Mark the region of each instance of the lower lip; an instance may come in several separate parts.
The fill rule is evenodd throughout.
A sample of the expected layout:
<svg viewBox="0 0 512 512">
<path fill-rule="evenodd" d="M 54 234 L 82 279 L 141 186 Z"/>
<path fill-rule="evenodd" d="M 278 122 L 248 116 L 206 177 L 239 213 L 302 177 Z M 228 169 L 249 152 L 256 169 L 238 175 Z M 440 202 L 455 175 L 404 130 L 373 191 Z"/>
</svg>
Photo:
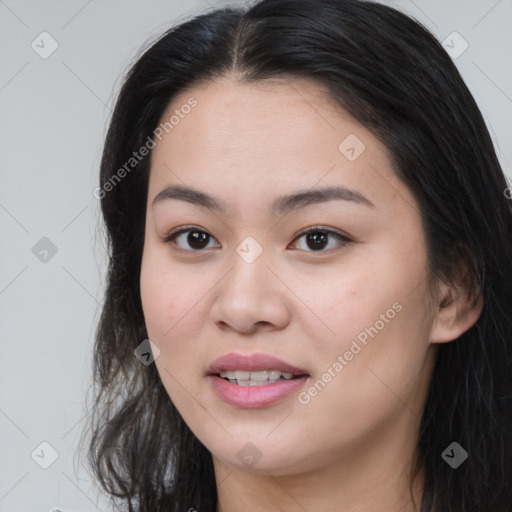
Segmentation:
<svg viewBox="0 0 512 512">
<path fill-rule="evenodd" d="M 247 408 L 256 408 L 268 406 L 280 400 L 301 388 L 310 377 L 304 376 L 294 379 L 286 380 L 259 386 L 243 386 L 232 384 L 226 380 L 216 375 L 210 375 L 208 377 L 220 399 L 229 404 L 236 407 Z"/>
</svg>

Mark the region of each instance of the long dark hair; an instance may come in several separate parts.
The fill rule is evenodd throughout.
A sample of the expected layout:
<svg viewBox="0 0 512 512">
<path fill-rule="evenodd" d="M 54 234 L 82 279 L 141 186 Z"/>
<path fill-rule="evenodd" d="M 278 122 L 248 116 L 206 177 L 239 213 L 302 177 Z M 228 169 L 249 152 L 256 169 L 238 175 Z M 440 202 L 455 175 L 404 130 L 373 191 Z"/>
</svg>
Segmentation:
<svg viewBox="0 0 512 512">
<path fill-rule="evenodd" d="M 222 8 L 192 19 L 172 28 L 141 54 L 128 72 L 115 105 L 101 161 L 99 198 L 106 229 L 109 262 L 104 303 L 96 334 L 93 359 L 94 399 L 89 417 L 88 460 L 103 489 L 131 511 L 216 511 L 217 495 L 211 454 L 188 428 L 166 393 L 154 364 L 145 367 L 134 355 L 134 350 L 147 336 L 141 304 L 139 282 L 143 244 L 150 158 L 143 158 L 119 179 L 119 170 L 150 138 L 175 94 L 233 72 L 243 84 L 274 77 L 317 79 L 350 114 L 370 130 L 388 149 L 397 175 L 411 191 L 417 202 L 427 242 L 430 277 L 450 282 L 464 274 L 467 285 L 484 298 L 484 308 L 476 324 L 456 340 L 440 345 L 420 429 L 415 474 L 423 467 L 426 477 L 420 512 L 504 512 L 512 510 L 511 467 L 512 412 L 510 406 L 512 391 L 512 206 L 504 194 L 507 184 L 481 113 L 448 54 L 427 29 L 399 11 L 377 3 L 349 0 L 264 0 L 246 8 Z M 442 458 L 443 451 L 455 440 L 468 452 L 468 459 L 454 470 Z"/>
</svg>

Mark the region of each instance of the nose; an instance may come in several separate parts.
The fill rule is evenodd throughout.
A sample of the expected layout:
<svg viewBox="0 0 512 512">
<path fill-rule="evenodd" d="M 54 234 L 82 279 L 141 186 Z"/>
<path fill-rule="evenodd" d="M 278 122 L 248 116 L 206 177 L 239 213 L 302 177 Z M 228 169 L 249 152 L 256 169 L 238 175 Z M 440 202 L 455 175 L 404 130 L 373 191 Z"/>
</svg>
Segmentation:
<svg viewBox="0 0 512 512">
<path fill-rule="evenodd" d="M 251 263 L 249 263 L 235 253 L 232 259 L 232 268 L 216 287 L 217 293 L 210 312 L 210 317 L 221 329 L 226 331 L 230 330 L 245 334 L 250 334 L 260 329 L 265 330 L 279 330 L 285 328 L 290 321 L 291 312 L 290 291 L 279 276 L 279 272 L 275 270 L 275 266 L 264 253 Z"/>
</svg>

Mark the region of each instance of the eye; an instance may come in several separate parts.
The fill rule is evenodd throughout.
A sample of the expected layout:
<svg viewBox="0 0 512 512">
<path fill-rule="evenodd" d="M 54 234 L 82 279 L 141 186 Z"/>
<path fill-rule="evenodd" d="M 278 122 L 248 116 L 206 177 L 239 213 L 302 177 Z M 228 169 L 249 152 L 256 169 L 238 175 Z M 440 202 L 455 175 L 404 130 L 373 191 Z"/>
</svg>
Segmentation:
<svg viewBox="0 0 512 512">
<path fill-rule="evenodd" d="M 303 232 L 296 237 L 295 240 L 299 240 L 305 236 L 305 245 L 313 250 L 306 252 L 329 252 L 324 250 L 329 244 L 329 236 L 337 240 L 340 245 L 343 246 L 352 241 L 349 238 L 339 233 L 329 229 L 324 228 L 321 226 L 316 226 Z M 303 246 L 302 250 L 307 250 Z M 331 247 L 327 249 L 333 249 Z"/>
<path fill-rule="evenodd" d="M 178 248 L 185 250 L 200 251 L 203 249 L 208 248 L 208 241 L 213 238 L 211 235 L 195 226 L 185 226 L 171 233 L 164 239 L 164 242 L 177 242 L 179 241 L 188 243 L 191 249 L 180 247 Z M 186 237 L 184 236 L 188 233 Z"/>
<path fill-rule="evenodd" d="M 208 248 L 208 244 L 213 238 L 209 233 L 195 226 L 183 226 L 165 237 L 164 242 L 176 244 L 179 249 L 187 251 L 198 252 Z M 309 252 L 327 252 L 333 247 L 329 247 L 329 237 L 333 238 L 342 246 L 352 241 L 349 238 L 339 233 L 321 226 L 315 226 L 299 234 L 294 240 L 294 242 L 305 237 L 305 243 L 311 250 L 299 247 L 299 249 Z M 186 243 L 189 247 L 180 247 L 180 243 Z"/>
</svg>

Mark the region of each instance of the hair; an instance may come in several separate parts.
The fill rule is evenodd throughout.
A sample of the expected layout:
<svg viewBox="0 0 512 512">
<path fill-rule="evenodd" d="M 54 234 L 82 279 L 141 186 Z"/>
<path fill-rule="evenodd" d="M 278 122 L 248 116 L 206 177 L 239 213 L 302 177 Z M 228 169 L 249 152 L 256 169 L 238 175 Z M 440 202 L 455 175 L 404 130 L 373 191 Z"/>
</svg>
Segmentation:
<svg viewBox="0 0 512 512">
<path fill-rule="evenodd" d="M 480 110 L 452 61 L 436 38 L 420 23 L 393 8 L 373 2 L 348 0 L 263 0 L 251 6 L 216 9 L 173 26 L 139 56 L 126 75 L 115 104 L 103 150 L 99 181 L 102 188 L 153 134 L 169 104 L 177 94 L 229 74 L 245 85 L 270 78 L 315 79 L 349 114 L 372 132 L 388 149 L 396 176 L 408 187 L 416 201 L 427 246 L 429 290 L 435 298 L 437 279 L 449 283 L 462 282 L 475 298 L 482 294 L 484 307 L 476 323 L 455 341 L 440 344 L 422 417 L 412 478 L 424 467 L 425 483 L 420 512 L 503 512 L 511 510 L 512 371 L 512 207 L 504 192 L 508 186 Z M 134 355 L 134 349 L 148 337 L 141 303 L 139 281 L 143 247 L 150 158 L 143 158 L 122 180 L 101 196 L 101 210 L 106 230 L 108 265 L 105 295 L 96 332 L 93 359 L 94 399 L 88 422 L 88 460 L 94 475 L 114 503 L 117 499 L 131 511 L 183 511 L 192 508 L 204 512 L 216 511 L 217 493 L 211 453 L 193 434 L 169 398 L 154 364 L 144 366 Z M 468 460 L 453 470 L 440 455 L 454 440 L 468 452 Z"/>
</svg>

